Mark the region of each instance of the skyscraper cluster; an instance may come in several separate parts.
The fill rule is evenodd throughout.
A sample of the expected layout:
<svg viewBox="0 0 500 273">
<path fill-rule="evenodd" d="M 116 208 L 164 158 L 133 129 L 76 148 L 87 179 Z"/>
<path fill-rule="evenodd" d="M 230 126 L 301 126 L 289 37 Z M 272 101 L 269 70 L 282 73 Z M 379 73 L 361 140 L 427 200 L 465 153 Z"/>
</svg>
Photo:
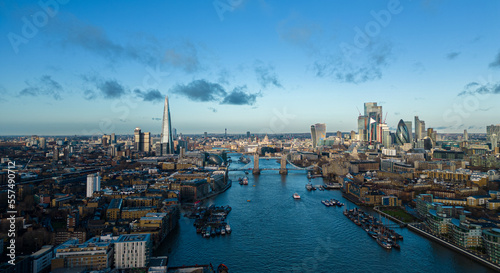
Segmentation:
<svg viewBox="0 0 500 273">
<path fill-rule="evenodd" d="M 358 132 L 360 140 L 364 141 L 373 142 L 377 141 L 382 142 L 382 129 L 380 125 L 383 123 L 382 118 L 382 106 L 378 106 L 376 102 L 370 102 L 364 104 L 364 115 L 360 115 L 358 118 Z"/>
</svg>

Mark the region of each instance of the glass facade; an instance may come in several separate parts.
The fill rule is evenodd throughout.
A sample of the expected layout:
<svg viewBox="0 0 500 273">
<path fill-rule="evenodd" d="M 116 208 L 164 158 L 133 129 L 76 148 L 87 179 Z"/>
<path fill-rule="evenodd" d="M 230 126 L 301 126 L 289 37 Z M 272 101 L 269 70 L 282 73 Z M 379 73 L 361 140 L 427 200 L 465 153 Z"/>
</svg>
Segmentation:
<svg viewBox="0 0 500 273">
<path fill-rule="evenodd" d="M 396 137 L 395 140 L 396 144 L 402 145 L 406 143 L 411 143 L 408 129 L 404 121 L 401 119 L 398 124 L 396 133 Z"/>
</svg>

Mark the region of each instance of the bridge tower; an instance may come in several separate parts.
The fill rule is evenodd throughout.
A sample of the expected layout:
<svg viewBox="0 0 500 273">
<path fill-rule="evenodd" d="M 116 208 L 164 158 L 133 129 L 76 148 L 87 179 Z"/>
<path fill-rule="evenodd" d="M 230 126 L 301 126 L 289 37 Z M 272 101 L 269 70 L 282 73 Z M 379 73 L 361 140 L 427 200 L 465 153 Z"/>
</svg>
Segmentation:
<svg viewBox="0 0 500 273">
<path fill-rule="evenodd" d="M 259 163 L 259 154 L 257 153 L 255 154 L 254 155 L 254 167 L 252 172 L 254 175 L 258 175 L 260 174 Z"/>
<path fill-rule="evenodd" d="M 279 172 L 279 174 L 285 175 L 289 172 L 288 171 L 286 167 L 287 163 L 286 157 L 286 154 L 283 154 L 281 157 L 281 164 Z"/>
</svg>

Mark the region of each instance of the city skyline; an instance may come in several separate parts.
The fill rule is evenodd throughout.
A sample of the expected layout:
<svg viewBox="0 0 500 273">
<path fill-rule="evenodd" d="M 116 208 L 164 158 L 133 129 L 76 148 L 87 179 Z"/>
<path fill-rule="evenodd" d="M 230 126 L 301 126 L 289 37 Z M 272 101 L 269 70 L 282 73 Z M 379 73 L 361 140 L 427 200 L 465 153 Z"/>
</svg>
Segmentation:
<svg viewBox="0 0 500 273">
<path fill-rule="evenodd" d="M 253 134 L 308 133 L 311 124 L 324 123 L 332 132 L 357 130 L 358 109 L 366 102 L 376 102 L 383 107 L 387 125 L 395 132 L 399 120 L 412 121 L 416 115 L 426 122 L 425 126 L 441 133 L 485 133 L 487 125 L 498 124 L 500 109 L 494 107 L 500 91 L 498 71 L 500 67 L 500 31 L 496 26 L 496 16 L 500 3 L 484 1 L 469 3 L 410 1 L 378 1 L 367 3 L 312 2 L 230 1 L 234 6 L 222 1 L 191 4 L 179 1 L 153 2 L 143 5 L 136 2 L 81 3 L 72 1 L 47 8 L 36 1 L 0 2 L 0 16 L 5 19 L 0 29 L 4 35 L 0 47 L 2 59 L 8 64 L 0 68 L 3 79 L 0 83 L 0 114 L 5 117 L 1 135 L 66 135 L 133 134 L 136 127 L 155 135 L 160 133 L 164 97 L 169 96 L 172 115 L 172 128 L 183 134 L 222 133 L 228 127 L 228 134 L 242 134 L 249 130 Z M 99 14 L 95 10 L 113 10 L 113 13 Z M 149 20 L 127 20 L 132 15 Z"/>
</svg>

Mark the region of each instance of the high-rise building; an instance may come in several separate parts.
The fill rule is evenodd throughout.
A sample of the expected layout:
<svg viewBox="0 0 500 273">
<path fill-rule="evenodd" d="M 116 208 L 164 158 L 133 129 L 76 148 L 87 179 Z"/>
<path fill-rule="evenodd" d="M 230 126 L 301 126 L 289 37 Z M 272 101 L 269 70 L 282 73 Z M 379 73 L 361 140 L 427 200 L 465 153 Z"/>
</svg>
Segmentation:
<svg viewBox="0 0 500 273">
<path fill-rule="evenodd" d="M 359 140 L 362 141 L 368 141 L 368 136 L 367 131 L 366 129 L 368 125 L 368 118 L 365 116 L 359 116 L 358 119 L 358 130 Z"/>
<path fill-rule="evenodd" d="M 468 140 L 468 133 L 466 129 L 464 131 L 463 137 L 463 141 L 467 142 Z"/>
<path fill-rule="evenodd" d="M 151 137 L 150 132 L 145 132 L 143 133 L 140 128 L 136 128 L 134 131 L 134 147 L 136 151 L 141 152 L 150 152 L 151 150 Z"/>
<path fill-rule="evenodd" d="M 100 191 L 101 187 L 101 178 L 98 173 L 96 174 L 91 174 L 87 175 L 87 188 L 86 197 L 92 197 L 94 192 L 96 191 Z"/>
<path fill-rule="evenodd" d="M 435 147 L 437 140 L 437 131 L 433 131 L 435 130 L 432 128 L 428 128 L 427 131 L 427 136 L 431 139 L 433 147 L 434 145 Z"/>
<path fill-rule="evenodd" d="M 208 133 L 206 132 L 204 132 L 204 138 L 207 138 L 208 137 Z"/>
<path fill-rule="evenodd" d="M 492 150 L 495 151 L 495 150 L 498 146 L 498 135 L 494 133 L 493 133 L 490 138 L 491 146 Z"/>
<path fill-rule="evenodd" d="M 404 121 L 401 119 L 398 124 L 395 137 L 395 143 L 399 145 L 403 145 L 406 143 L 410 143 L 410 139 L 408 129 Z"/>
<path fill-rule="evenodd" d="M 318 124 L 311 125 L 311 136 L 313 144 L 313 148 L 316 148 L 317 144 L 318 144 L 319 140 L 326 138 L 326 124 L 322 123 L 316 123 Z"/>
<path fill-rule="evenodd" d="M 158 156 L 170 154 L 174 154 L 174 148 L 173 135 L 169 106 L 168 96 L 165 98 L 162 128 L 160 144 L 155 147 L 157 147 L 156 154 Z"/>
<path fill-rule="evenodd" d="M 415 116 L 415 125 L 414 123 L 415 129 L 415 141 L 417 142 L 422 139 L 426 136 L 425 121 L 419 119 L 418 116 Z"/>
<path fill-rule="evenodd" d="M 46 139 L 42 137 L 40 137 L 39 140 L 39 144 L 38 144 L 40 149 L 45 149 L 46 147 Z"/>
<path fill-rule="evenodd" d="M 360 139 L 366 141 L 371 141 L 369 142 L 376 141 L 380 138 L 381 131 L 377 130 L 379 128 L 378 125 L 382 123 L 382 106 L 377 106 L 377 102 L 370 102 L 364 104 L 364 115 L 358 117 L 358 132 L 360 135 Z"/>
<path fill-rule="evenodd" d="M 249 138 L 251 137 L 250 131 L 247 131 L 246 135 L 248 139 Z"/>
<path fill-rule="evenodd" d="M 412 143 L 413 141 L 413 135 L 412 128 L 413 130 L 412 123 L 411 121 L 404 121 L 408 129 L 409 136 L 410 142 L 408 143 Z"/>
<path fill-rule="evenodd" d="M 380 124 L 379 127 L 381 127 L 380 130 L 381 134 L 380 141 L 384 147 L 388 148 L 389 147 L 392 145 L 392 139 L 389 128 L 387 124 Z"/>
<path fill-rule="evenodd" d="M 118 239 L 114 242 L 115 250 L 114 254 L 115 266 L 118 269 L 147 267 L 151 256 L 152 248 L 151 236 L 148 232 L 147 234 L 126 234 L 120 235 Z"/>
<path fill-rule="evenodd" d="M 116 144 L 116 137 L 115 133 L 112 133 L 110 139 L 111 144 Z"/>
<path fill-rule="evenodd" d="M 356 132 L 352 130 L 350 133 L 350 139 L 353 140 L 354 140 L 356 136 Z"/>
<path fill-rule="evenodd" d="M 227 128 L 225 128 L 224 138 L 227 138 Z"/>
<path fill-rule="evenodd" d="M 338 138 L 342 138 L 342 134 L 341 131 L 337 131 L 337 136 Z"/>
<path fill-rule="evenodd" d="M 487 141 L 491 141 L 491 137 L 494 133 L 495 134 L 498 136 L 500 135 L 500 124 L 496 125 L 491 125 L 486 127 Z"/>
</svg>

